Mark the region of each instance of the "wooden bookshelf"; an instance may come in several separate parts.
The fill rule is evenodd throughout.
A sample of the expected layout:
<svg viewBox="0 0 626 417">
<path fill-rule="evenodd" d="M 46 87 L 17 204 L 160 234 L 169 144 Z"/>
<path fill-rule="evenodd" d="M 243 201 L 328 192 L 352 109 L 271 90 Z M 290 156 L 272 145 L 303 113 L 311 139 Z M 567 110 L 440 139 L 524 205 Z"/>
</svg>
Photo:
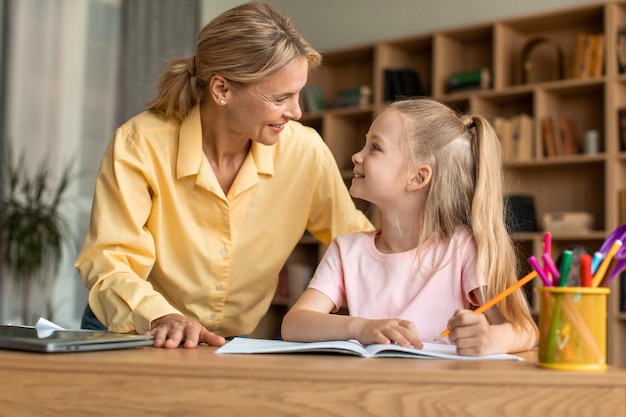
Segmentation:
<svg viewBox="0 0 626 417">
<path fill-rule="evenodd" d="M 626 108 L 626 75 L 619 73 L 615 47 L 619 30 L 626 27 L 626 1 L 599 3 L 430 33 L 417 33 L 413 36 L 325 53 L 323 66 L 311 75 L 309 83 L 319 86 L 325 93 L 328 109 L 303 115 L 302 122 L 318 130 L 334 154 L 347 182 L 351 175 L 351 155 L 361 148 L 369 124 L 384 105 L 384 71 L 390 69 L 409 69 L 418 72 L 424 95 L 436 97 L 460 111 L 483 114 L 491 118 L 511 118 L 520 114 L 529 114 L 534 120 L 532 143 L 533 156 L 530 160 L 505 162 L 507 192 L 533 195 L 540 231 L 514 234 L 522 257 L 541 254 L 543 242 L 542 218 L 545 213 L 559 211 L 584 211 L 592 214 L 595 220 L 592 231 L 563 235 L 553 234 L 553 258 L 570 245 L 585 245 L 591 250 L 597 249 L 608 234 L 619 225 L 619 191 L 626 188 L 626 152 L 621 149 L 618 127 L 618 108 Z M 580 149 L 584 149 L 583 133 L 590 128 L 599 131 L 599 153 L 549 156 L 545 154 L 540 119 L 564 115 L 575 122 L 574 133 Z M 626 313 L 620 311 L 618 280 L 611 284 L 608 318 L 608 363 L 626 368 Z M 576 77 L 573 69 L 579 33 L 603 34 L 605 43 L 603 72 L 601 76 Z M 454 73 L 484 68 L 491 72 L 491 85 L 487 88 L 446 94 L 447 78 Z M 333 108 L 333 99 L 339 90 L 363 86 L 372 87 L 372 104 L 351 108 Z M 525 64 L 521 53 L 526 44 L 540 38 L 544 45 L 530 56 L 534 70 L 529 82 L 521 82 Z M 308 252 L 311 265 L 318 261 L 325 248 L 314 243 L 305 242 L 296 250 Z M 283 311 L 273 315 L 274 329 L 288 306 L 288 302 L 278 306 Z M 563 70 L 561 79 L 551 75 L 560 63 Z M 562 51 L 562 61 L 555 59 L 549 48 Z M 367 211 L 367 205 L 359 201 L 359 207 Z"/>
</svg>

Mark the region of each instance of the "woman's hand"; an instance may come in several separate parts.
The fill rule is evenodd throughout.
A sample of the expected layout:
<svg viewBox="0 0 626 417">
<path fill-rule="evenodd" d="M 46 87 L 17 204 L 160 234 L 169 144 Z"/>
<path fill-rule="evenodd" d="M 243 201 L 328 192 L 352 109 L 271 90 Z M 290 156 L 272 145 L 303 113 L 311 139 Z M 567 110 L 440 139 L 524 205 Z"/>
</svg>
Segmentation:
<svg viewBox="0 0 626 417">
<path fill-rule="evenodd" d="M 221 346 L 225 344 L 225 339 L 209 331 L 200 324 L 181 315 L 174 314 L 170 314 L 151 321 L 151 330 L 145 334 L 154 336 L 154 347 L 173 348 L 177 348 L 184 340 L 184 348 L 195 348 L 199 343 L 203 343 L 214 346 Z"/>
</svg>

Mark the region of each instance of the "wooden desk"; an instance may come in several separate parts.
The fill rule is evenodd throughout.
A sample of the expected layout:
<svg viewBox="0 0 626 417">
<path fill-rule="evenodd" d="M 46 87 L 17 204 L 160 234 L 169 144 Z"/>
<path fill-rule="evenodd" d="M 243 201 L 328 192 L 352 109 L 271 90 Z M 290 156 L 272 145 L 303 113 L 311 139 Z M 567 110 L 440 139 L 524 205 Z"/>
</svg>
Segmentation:
<svg viewBox="0 0 626 417">
<path fill-rule="evenodd" d="M 168 350 L 149 347 L 116 351 L 55 354 L 26 353 L 0 350 L 0 416 L 184 416 L 394 416 L 541 416 L 626 416 L 626 369 L 610 369 L 604 373 L 586 373 L 548 370 L 535 367 L 536 353 L 523 354 L 527 362 L 471 362 L 390 358 L 368 359 L 338 355 L 285 354 L 281 355 L 214 355 L 214 348 L 204 346 L 190 350 Z"/>
</svg>

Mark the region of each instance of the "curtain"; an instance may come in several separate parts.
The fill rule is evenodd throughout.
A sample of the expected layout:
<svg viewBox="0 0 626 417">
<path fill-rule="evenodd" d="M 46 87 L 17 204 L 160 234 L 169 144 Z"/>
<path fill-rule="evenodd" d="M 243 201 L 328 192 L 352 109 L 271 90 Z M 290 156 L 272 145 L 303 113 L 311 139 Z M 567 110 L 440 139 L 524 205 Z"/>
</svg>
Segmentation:
<svg viewBox="0 0 626 417">
<path fill-rule="evenodd" d="M 62 208 L 72 232 L 72 241 L 68 242 L 53 286 L 34 296 L 32 306 L 40 306 L 40 310 L 31 312 L 56 321 L 66 327 L 77 327 L 86 301 L 86 291 L 73 266 L 77 248 L 83 238 L 91 202 L 94 178 L 104 149 L 114 130 L 115 89 L 117 78 L 121 0 L 32 0 L 9 2 L 9 8 L 3 8 L 3 20 L 11 23 L 10 27 L 4 26 L 3 39 L 7 44 L 0 66 L 5 68 L 1 97 L 5 104 L 4 121 L 0 127 L 6 141 L 10 143 L 16 153 L 23 152 L 28 156 L 25 169 L 33 171 L 41 160 L 48 160 L 51 176 L 57 175 L 70 160 L 75 160 L 75 176 Z M 10 288 L 12 280 L 5 273 L 0 303 L 0 319 L 4 322 L 19 323 L 19 306 L 15 306 L 15 290 Z"/>
<path fill-rule="evenodd" d="M 6 132 L 6 93 L 7 77 L 8 39 L 7 35 L 9 30 L 9 25 L 10 21 L 8 17 L 9 13 L 10 0 L 0 1 L 0 161 L 4 161 L 4 147 Z M 3 283 L 3 268 L 0 267 L 0 300 L 4 299 L 5 289 Z M 3 192 L 4 182 L 4 170 L 0 169 L 0 194 Z M 0 309 L 0 320 L 4 317 Z M 2 162 L 0 162 L 0 168 L 2 167 Z M 4 215 L 0 212 L 0 216 Z"/>
<path fill-rule="evenodd" d="M 78 328 L 88 293 L 72 265 L 88 224 L 95 179 L 103 153 L 117 126 L 131 116 L 143 110 L 147 101 L 155 96 L 158 76 L 166 60 L 172 57 L 194 53 L 200 13 L 199 0 L 32 0 L 26 1 L 0 0 L 0 141 L 10 142 L 15 152 L 26 151 L 28 169 L 33 170 L 42 159 L 48 160 L 52 175 L 58 174 L 69 160 L 75 160 L 77 173 L 63 208 L 72 229 L 73 241 L 69 243 L 50 294 L 40 294 L 49 305 L 39 313 L 68 328 Z M 5 286 L 12 280 L 5 275 L 0 282 L 0 321 L 18 323 L 13 289 Z"/>
<path fill-rule="evenodd" d="M 0 159 L 2 156 L 2 152 L 4 144 L 6 132 L 6 100 L 7 70 L 8 46 L 8 37 L 10 20 L 9 19 L 9 9 L 11 0 L 5 0 L 0 2 Z M 0 187 L 2 187 L 2 172 L 0 172 Z"/>
<path fill-rule="evenodd" d="M 191 55 L 195 50 L 197 36 L 200 26 L 200 0 L 123 0 L 122 11 L 121 48 L 117 106 L 117 125 L 121 124 L 129 118 L 145 109 L 148 102 L 156 96 L 159 76 L 167 60 L 180 56 Z"/>
</svg>

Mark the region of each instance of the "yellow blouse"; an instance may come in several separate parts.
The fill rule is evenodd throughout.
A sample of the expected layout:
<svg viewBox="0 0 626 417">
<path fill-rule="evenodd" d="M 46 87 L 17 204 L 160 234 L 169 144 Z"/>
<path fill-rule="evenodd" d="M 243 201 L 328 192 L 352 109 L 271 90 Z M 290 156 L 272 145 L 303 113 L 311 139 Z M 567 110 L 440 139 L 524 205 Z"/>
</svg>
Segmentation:
<svg viewBox="0 0 626 417">
<path fill-rule="evenodd" d="M 355 206 L 346 188 L 332 154 L 315 130 L 292 121 L 288 123 L 275 146 L 264 146 L 254 142 L 229 192 L 225 195 L 203 153 L 199 107 L 180 124 L 154 112 L 145 112 L 130 120 L 117 130 L 105 153 L 96 182 L 90 225 L 75 265 L 89 291 L 89 303 L 96 316 L 112 331 L 142 333 L 148 330 L 152 320 L 171 313 L 179 313 L 198 321 L 210 330 L 225 337 L 250 333 L 268 309 L 274 294 L 280 269 L 306 230 L 328 245 L 334 236 L 362 230 L 374 230 L 368 220 Z"/>
</svg>

